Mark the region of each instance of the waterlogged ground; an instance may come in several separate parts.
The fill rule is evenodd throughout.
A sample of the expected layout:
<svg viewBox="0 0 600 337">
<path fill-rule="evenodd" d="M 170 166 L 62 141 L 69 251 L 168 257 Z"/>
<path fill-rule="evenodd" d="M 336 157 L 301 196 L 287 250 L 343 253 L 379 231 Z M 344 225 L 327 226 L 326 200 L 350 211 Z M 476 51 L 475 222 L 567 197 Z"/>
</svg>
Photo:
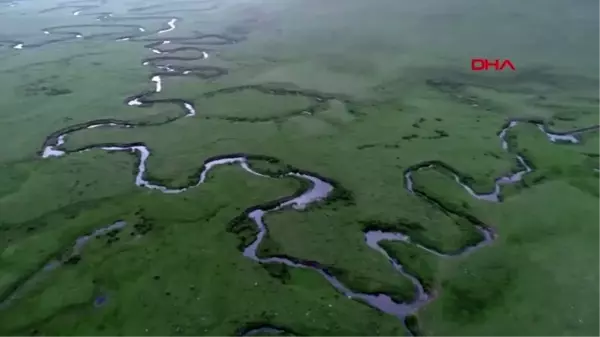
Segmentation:
<svg viewBox="0 0 600 337">
<path fill-rule="evenodd" d="M 0 0 L 0 311 L 0 333 L 15 335 L 409 335 L 598 335 L 598 204 L 598 2 L 590 0 L 478 1 L 471 0 L 379 1 L 256 0 L 192 1 Z M 473 57 L 510 59 L 517 71 L 478 73 L 469 71 Z"/>
</svg>

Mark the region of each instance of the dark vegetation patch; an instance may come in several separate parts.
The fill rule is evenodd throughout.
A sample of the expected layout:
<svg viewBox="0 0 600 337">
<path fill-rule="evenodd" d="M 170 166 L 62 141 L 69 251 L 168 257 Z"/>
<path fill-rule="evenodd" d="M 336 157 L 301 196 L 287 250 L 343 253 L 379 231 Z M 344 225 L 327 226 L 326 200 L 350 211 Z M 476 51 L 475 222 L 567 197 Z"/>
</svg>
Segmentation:
<svg viewBox="0 0 600 337">
<path fill-rule="evenodd" d="M 583 160 L 583 166 L 586 170 L 590 170 L 599 169 L 600 167 L 599 154 L 590 153 L 589 153 L 582 154 L 586 157 Z"/>
<path fill-rule="evenodd" d="M 289 172 L 289 167 L 280 161 L 275 158 L 255 159 L 252 156 L 248 161 L 249 165 L 253 170 L 257 172 L 268 176 L 275 177 L 281 176 Z"/>
<path fill-rule="evenodd" d="M 424 82 L 429 86 L 436 89 L 441 92 L 448 93 L 457 93 L 462 92 L 466 89 L 466 85 L 463 83 L 446 79 L 428 79 Z"/>
<path fill-rule="evenodd" d="M 484 154 L 484 156 L 489 156 L 497 159 L 501 159 L 501 155 L 500 157 L 497 153 L 490 151 L 486 151 Z"/>
<path fill-rule="evenodd" d="M 42 260 L 35 266 L 30 269 L 26 272 L 22 274 L 11 284 L 3 286 L 4 289 L 0 288 L 0 303 L 4 302 L 8 299 L 24 285 L 29 280 L 36 276 L 47 264 L 51 262 L 55 254 L 51 254 Z"/>
<path fill-rule="evenodd" d="M 59 260 L 62 264 L 69 265 L 74 265 L 79 263 L 82 259 L 82 253 L 86 246 L 92 242 L 78 243 L 79 238 L 68 244 L 71 245 L 65 250 L 63 252 L 59 258 Z M 120 234 L 122 233 L 122 228 L 113 228 L 108 231 L 102 234 L 94 234 L 94 230 L 79 237 L 88 236 L 88 240 L 94 240 L 92 239 L 100 240 L 104 239 L 105 241 L 104 246 L 109 246 L 121 240 Z"/>
<path fill-rule="evenodd" d="M 448 133 L 442 130 L 436 129 L 434 130 L 435 134 L 434 136 L 429 136 L 425 138 L 429 139 L 438 139 L 445 138 L 449 137 Z"/>
<path fill-rule="evenodd" d="M 419 247 L 418 247 L 411 243 L 398 242 L 392 241 L 381 241 L 379 244 L 388 254 L 392 258 L 397 262 L 402 265 L 404 270 L 409 274 L 416 277 L 428 294 L 432 294 L 436 285 L 436 274 L 435 259 L 439 258 Z"/>
<path fill-rule="evenodd" d="M 119 235 L 120 229 L 114 229 L 98 237 L 103 237 L 106 239 L 105 244 L 106 246 L 110 246 L 114 243 L 118 242 L 120 239 Z"/>
<path fill-rule="evenodd" d="M 535 106 L 553 112 L 552 117 L 545 121 L 541 121 L 541 124 L 546 124 L 546 126 L 552 126 L 556 125 L 556 122 L 570 122 L 575 124 L 578 121 L 589 116 L 590 119 L 596 119 L 598 112 L 598 106 L 596 105 L 587 106 L 566 104 L 546 104 L 536 103 Z"/>
<path fill-rule="evenodd" d="M 584 192 L 599 199 L 600 195 L 597 183 L 598 179 L 598 175 L 596 172 L 595 176 L 575 176 L 568 179 L 569 184 Z"/>
<path fill-rule="evenodd" d="M 392 232 L 399 232 L 409 236 L 412 238 L 421 234 L 425 229 L 422 225 L 416 222 L 408 220 L 404 218 L 400 218 L 393 222 L 385 222 L 378 220 L 369 220 L 359 221 L 362 227 L 363 232 L 375 231 Z"/>
<path fill-rule="evenodd" d="M 548 172 L 544 170 L 545 171 L 535 171 L 530 173 L 523 176 L 522 180 L 514 184 L 507 187 L 516 191 L 522 191 L 529 188 L 542 184 L 552 179 L 548 176 Z"/>
<path fill-rule="evenodd" d="M 53 96 L 66 95 L 71 93 L 73 92 L 69 89 L 51 88 L 42 87 L 40 88 L 44 93 L 45 95 L 49 96 Z"/>
<path fill-rule="evenodd" d="M 412 124 L 412 127 L 415 128 L 421 128 L 421 124 L 425 122 L 426 120 L 427 119 L 422 117 L 420 118 Z"/>
<path fill-rule="evenodd" d="M 267 272 L 270 276 L 278 280 L 284 284 L 288 283 L 291 279 L 291 275 L 289 269 L 290 267 L 284 264 L 278 263 L 261 263 L 261 265 Z"/>
<path fill-rule="evenodd" d="M 72 93 L 71 89 L 59 87 L 51 83 L 58 77 L 54 74 L 53 76 L 42 78 L 35 81 L 31 83 L 25 85 L 20 88 L 24 93 L 26 97 L 41 95 L 51 96 L 55 96 L 66 95 Z"/>
<path fill-rule="evenodd" d="M 337 182 L 333 181 L 329 181 L 334 188 L 329 197 L 321 204 L 326 206 L 335 204 L 340 203 L 344 206 L 353 206 L 356 204 L 356 200 L 354 194 L 351 190 L 347 189 Z M 334 206 L 333 209 L 337 209 Z"/>
<path fill-rule="evenodd" d="M 18 191 L 21 185 L 26 181 L 30 174 L 26 169 L 22 168 L 15 164 L 4 164 L 0 166 L 0 198 L 8 195 Z"/>
<path fill-rule="evenodd" d="M 237 249 L 241 252 L 255 240 L 258 233 L 255 224 L 248 217 L 245 211 L 244 213 L 231 220 L 227 226 L 227 231 L 233 234 L 235 234 L 238 239 Z"/>
<path fill-rule="evenodd" d="M 446 280 L 441 283 L 444 291 L 441 299 L 445 314 L 450 320 L 459 324 L 471 324 L 482 321 L 486 316 L 488 311 L 502 304 L 505 298 L 506 293 L 510 291 L 514 286 L 516 278 L 516 273 L 512 263 L 506 263 L 506 257 L 498 256 L 494 256 L 484 261 L 480 259 L 474 267 L 472 264 L 470 268 L 462 267 L 460 273 L 467 275 L 451 280 Z"/>
<path fill-rule="evenodd" d="M 357 146 L 356 149 L 361 150 L 372 148 L 394 149 L 398 149 L 402 147 L 400 143 L 378 143 L 376 144 L 366 144 Z"/>
<path fill-rule="evenodd" d="M 87 52 L 85 53 L 79 53 L 67 56 L 53 60 L 34 62 L 19 66 L 8 69 L 0 72 L 1 73 L 12 73 L 16 72 L 28 74 L 25 72 L 37 73 L 39 66 L 45 67 L 50 65 L 59 66 L 70 66 L 72 63 L 72 61 L 81 58 L 88 58 L 93 55 L 102 55 L 106 52 Z M 47 78 L 54 79 L 58 78 L 58 76 L 54 75 Z M 16 43 L 12 42 L 11 47 Z M 2 41 L 0 41 L 0 46 L 2 46 Z"/>
<path fill-rule="evenodd" d="M 463 234 L 462 243 L 463 249 L 476 244 L 482 240 L 482 235 L 475 228 L 476 226 L 487 228 L 488 226 L 476 217 L 470 213 L 469 205 L 463 202 L 451 201 L 443 201 L 436 196 L 430 194 L 425 190 L 415 181 L 413 188 L 415 195 L 444 214 L 457 226 L 458 226 Z M 396 222 L 386 223 L 377 220 L 363 221 L 362 223 L 364 231 L 377 230 L 399 232 L 410 236 L 413 241 L 426 247 L 448 254 L 454 254 L 459 253 L 462 249 L 458 251 L 447 251 L 441 247 L 441 242 L 430 238 L 426 233 L 423 226 L 417 223 L 411 222 L 405 219 L 398 219 Z M 432 164 L 436 167 L 454 174 L 459 173 L 451 167 L 443 163 L 435 161 L 419 163 L 406 171 L 416 172 L 421 168 L 426 168 Z M 468 183 L 467 179 L 461 177 L 462 180 Z"/>
<path fill-rule="evenodd" d="M 409 140 L 419 138 L 419 135 L 413 133 L 413 134 L 402 136 L 402 139 L 405 140 Z"/>
<path fill-rule="evenodd" d="M 358 292 L 372 295 L 383 294 L 387 295 L 395 301 L 399 303 L 403 302 L 407 303 L 413 301 L 416 295 L 412 287 L 402 288 L 397 286 L 398 282 L 391 280 L 380 281 L 374 280 L 367 275 L 363 275 L 353 271 L 333 266 L 325 266 L 323 269 L 329 274 L 337 278 L 341 283 Z M 397 277 L 402 279 L 402 275 L 398 274 Z"/>
<path fill-rule="evenodd" d="M 135 215 L 139 217 L 139 220 L 133 226 L 133 231 L 129 233 L 131 236 L 138 235 L 145 235 L 153 229 L 155 225 L 155 221 L 149 218 L 142 213 L 145 211 L 141 210 L 136 211 Z M 106 244 L 110 244 L 118 239 L 110 239 L 115 235 L 109 237 Z M 106 234 L 110 234 L 110 232 Z"/>
<path fill-rule="evenodd" d="M 261 242 L 260 246 L 257 249 L 257 255 L 260 257 L 268 257 L 277 255 L 282 253 L 283 249 L 281 245 L 270 237 L 268 233 L 267 233 Z"/>
<path fill-rule="evenodd" d="M 88 210 L 97 208 L 99 203 L 101 204 L 109 200 L 115 200 L 115 197 L 108 197 L 102 198 L 77 202 L 64 206 L 43 214 L 27 221 L 11 223 L 5 220 L 0 227 L 0 232 L 3 232 L 0 236 L 0 248 L 9 243 L 25 237 L 26 234 L 34 232 L 44 228 L 51 223 L 58 223 L 64 221 L 64 219 L 70 220 L 79 216 L 84 212 Z"/>
<path fill-rule="evenodd" d="M 562 112 L 564 113 L 557 113 L 553 115 L 553 119 L 555 119 L 561 121 L 576 121 L 578 118 L 578 116 L 574 114 L 570 113 L 566 113 Z"/>
<path fill-rule="evenodd" d="M 239 242 L 237 248 L 241 252 L 256 240 L 258 233 L 255 223 L 246 215 L 253 210 L 251 208 L 232 220 L 227 227 L 227 231 L 237 236 Z M 270 275 L 283 283 L 289 282 L 291 276 L 287 265 L 279 263 L 262 263 L 261 265 Z M 266 235 L 257 248 L 256 255 L 262 257 L 273 257 L 273 255 L 279 255 L 282 250 L 279 244 Z"/>
<path fill-rule="evenodd" d="M 66 265 L 73 265 L 78 264 L 81 260 L 81 256 L 79 255 L 73 255 L 63 262 Z"/>
<path fill-rule="evenodd" d="M 470 186 L 474 186 L 476 182 L 474 178 L 467 174 L 461 172 L 455 169 L 449 165 L 441 161 L 437 160 L 432 160 L 428 161 L 424 161 L 414 165 L 405 170 L 405 173 L 409 171 L 412 172 L 416 172 L 422 169 L 427 169 L 431 166 L 435 167 L 435 169 L 442 173 L 446 174 L 454 175 L 458 176 L 462 182 Z"/>
<path fill-rule="evenodd" d="M 446 79 L 443 78 L 439 79 L 429 79 L 425 81 L 426 85 L 440 92 L 447 94 L 455 100 L 461 103 L 468 104 L 468 105 L 477 106 L 481 104 L 482 99 L 474 95 L 468 95 L 468 89 L 469 85 L 465 83 L 454 80 Z"/>
<path fill-rule="evenodd" d="M 378 144 L 362 144 L 364 145 L 360 145 L 356 147 L 356 149 L 361 150 L 366 149 L 373 148 L 378 146 Z"/>
<path fill-rule="evenodd" d="M 415 315 L 410 315 L 406 317 L 404 322 L 407 328 L 412 335 L 413 336 L 422 336 L 423 334 L 419 325 L 418 317 Z"/>
<path fill-rule="evenodd" d="M 436 241 L 435 243 L 430 239 L 423 238 L 421 244 L 426 247 L 432 248 L 447 254 L 458 254 L 468 247 L 473 246 L 481 242 L 483 238 L 481 233 L 474 229 L 477 226 L 488 229 L 488 226 L 482 221 L 473 215 L 469 213 L 469 210 L 465 210 L 462 203 L 458 204 L 454 202 L 443 202 L 439 199 L 419 190 L 415 189 L 415 193 L 433 206 L 441 211 L 460 229 L 463 235 L 461 248 L 457 251 L 446 251 L 439 246 Z"/>
</svg>

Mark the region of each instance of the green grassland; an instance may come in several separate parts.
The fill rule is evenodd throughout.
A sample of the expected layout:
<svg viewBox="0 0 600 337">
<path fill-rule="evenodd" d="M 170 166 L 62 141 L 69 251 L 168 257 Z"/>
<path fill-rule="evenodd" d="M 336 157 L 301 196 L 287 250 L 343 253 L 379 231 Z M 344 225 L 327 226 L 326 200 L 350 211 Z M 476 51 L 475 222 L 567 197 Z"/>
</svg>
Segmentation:
<svg viewBox="0 0 600 337">
<path fill-rule="evenodd" d="M 405 242 L 381 242 L 381 246 L 411 274 L 416 276 L 435 298 L 416 314 L 417 330 L 426 335 L 593 335 L 599 334 L 598 173 L 599 140 L 597 130 L 581 134 L 581 144 L 554 144 L 534 125 L 522 122 L 507 132 L 512 152 L 503 151 L 498 134 L 509 118 L 542 119 L 552 131 L 565 131 L 598 124 L 598 2 L 586 0 L 574 4 L 561 1 L 406 1 L 228 0 L 205 12 L 206 3 L 181 2 L 155 7 L 159 15 L 182 17 L 175 30 L 160 36 L 166 40 L 196 32 L 244 36 L 237 43 L 207 47 L 208 60 L 176 61 L 177 65 L 222 67 L 229 72 L 217 78 L 163 77 L 163 90 L 150 99 L 183 99 L 194 104 L 197 115 L 184 118 L 182 107 L 164 102 L 147 107 L 127 106 L 126 99 L 155 88 L 143 59 L 157 57 L 139 41 L 115 42 L 113 37 L 60 42 L 33 49 L 15 50 L 3 40 L 44 41 L 43 29 L 52 26 L 94 23 L 93 15 L 73 15 L 74 7 L 39 14 L 59 2 L 27 0 L 10 7 L 0 2 L 0 30 L 12 32 L 0 35 L 0 252 L 0 335 L 234 335 L 251 326 L 272 325 L 298 335 L 405 335 L 404 322 L 339 293 L 316 271 L 255 263 L 240 252 L 257 235 L 254 230 L 234 233 L 231 222 L 250 207 L 294 194 L 302 185 L 293 178 L 270 179 L 251 175 L 236 166 L 214 168 L 205 183 L 175 196 L 135 186 L 136 158 L 125 152 L 110 153 L 97 149 L 42 159 L 39 154 L 47 137 L 55 131 L 93 120 L 118 119 L 144 127 L 83 129 L 67 134 L 62 150 L 72 151 L 102 144 L 144 143 L 151 150 L 145 178 L 170 187 L 187 186 L 198 179 L 198 170 L 207 158 L 236 152 L 277 157 L 282 164 L 250 161 L 257 172 L 283 172 L 287 164 L 334 180 L 347 199 L 319 202 L 304 210 L 274 212 L 264 218 L 269 230 L 257 253 L 262 257 L 284 256 L 321 263 L 354 292 L 388 294 L 397 301 L 410 301 L 416 296 L 412 285 L 382 255 L 365 245 L 364 232 L 371 229 L 410 232 L 415 242 L 448 254 L 478 240 L 476 229 L 457 213 L 475 217 L 492 228 L 498 237 L 490 245 L 461 257 L 440 257 Z M 514 153 L 522 154 L 534 170 L 518 183 L 502 187 L 500 204 L 473 199 L 444 169 L 425 169 L 413 172 L 414 188 L 431 200 L 409 193 L 404 186 L 404 171 L 422 162 L 441 161 L 456 171 L 477 192 L 491 192 L 496 178 L 520 170 Z M 164 26 L 165 19 L 135 19 L 131 8 L 161 3 L 109 1 L 95 11 L 109 11 L 127 18 L 114 23 L 140 25 L 152 31 Z M 49 262 L 69 254 L 77 238 L 119 221 L 128 223 L 123 229 L 91 239 L 77 259 L 46 271 Z M 510 58 L 518 68 L 516 72 L 471 73 L 471 57 Z M 99 26 L 79 29 L 84 36 L 108 32 Z M 101 307 L 93 304 L 98 295 L 107 298 Z M 198 51 L 186 51 L 176 56 L 195 56 Z M 443 212 L 431 199 L 453 212 Z"/>
</svg>

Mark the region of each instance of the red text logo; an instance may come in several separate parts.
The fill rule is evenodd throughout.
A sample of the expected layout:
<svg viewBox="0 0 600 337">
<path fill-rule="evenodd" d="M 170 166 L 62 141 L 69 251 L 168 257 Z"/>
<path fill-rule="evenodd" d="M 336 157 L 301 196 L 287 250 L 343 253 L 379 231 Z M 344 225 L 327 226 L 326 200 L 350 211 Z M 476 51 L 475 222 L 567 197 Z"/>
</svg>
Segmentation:
<svg viewBox="0 0 600 337">
<path fill-rule="evenodd" d="M 474 71 L 488 71 L 492 66 L 495 71 L 502 71 L 506 68 L 510 68 L 514 72 L 516 69 L 513 63 L 509 59 L 503 60 L 498 59 L 492 60 L 478 58 L 474 58 L 471 62 L 471 69 Z"/>
</svg>

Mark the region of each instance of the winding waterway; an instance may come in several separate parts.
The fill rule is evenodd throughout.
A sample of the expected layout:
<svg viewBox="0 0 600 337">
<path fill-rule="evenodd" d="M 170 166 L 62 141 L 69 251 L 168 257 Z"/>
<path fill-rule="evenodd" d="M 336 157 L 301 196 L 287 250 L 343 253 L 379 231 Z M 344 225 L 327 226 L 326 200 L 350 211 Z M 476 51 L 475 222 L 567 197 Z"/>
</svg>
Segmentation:
<svg viewBox="0 0 600 337">
<path fill-rule="evenodd" d="M 351 299 L 361 301 L 380 311 L 394 316 L 404 323 L 408 316 L 412 315 L 434 298 L 432 294 L 427 293 L 416 275 L 411 275 L 379 245 L 384 241 L 398 241 L 413 245 L 438 256 L 448 258 L 469 254 L 493 242 L 496 235 L 484 224 L 475 220 L 471 221 L 480 234 L 480 242 L 471 246 L 467 246 L 453 253 L 444 253 L 417 243 L 406 233 L 372 230 L 364 233 L 365 245 L 384 256 L 397 271 L 412 282 L 415 290 L 414 300 L 406 303 L 395 302 L 388 294 L 368 294 L 354 291 L 317 262 L 280 257 L 261 257 L 257 253 L 268 229 L 267 217 L 270 213 L 284 211 L 301 210 L 331 197 L 336 187 L 332 180 L 300 169 L 291 168 L 286 172 L 275 176 L 257 172 L 250 164 L 251 160 L 278 160 L 273 158 L 243 154 L 227 154 L 206 160 L 195 182 L 183 188 L 171 188 L 146 179 L 148 157 L 152 155 L 151 149 L 143 143 L 121 144 L 96 144 L 69 151 L 61 148 L 68 140 L 68 135 L 83 129 L 102 128 L 130 128 L 169 123 L 176 119 L 197 116 L 197 110 L 193 103 L 177 98 L 152 100 L 151 96 L 164 90 L 164 76 L 195 76 L 201 79 L 215 78 L 227 74 L 227 69 L 213 66 L 179 65 L 176 61 L 199 61 L 210 57 L 210 51 L 205 46 L 217 46 L 242 42 L 246 37 L 215 34 L 197 34 L 192 36 L 161 38 L 163 34 L 174 31 L 183 18 L 165 15 L 173 10 L 165 9 L 160 5 L 135 8 L 129 11 L 136 16 L 117 16 L 109 12 L 90 12 L 103 4 L 88 5 L 97 1 L 67 1 L 44 12 L 70 9 L 75 16 L 91 15 L 100 23 L 85 25 L 68 25 L 44 28 L 41 33 L 49 38 L 41 42 L 29 43 L 22 41 L 4 40 L 0 43 L 11 43 L 13 48 L 25 52 L 48 44 L 81 39 L 107 39 L 117 42 L 144 41 L 146 49 L 158 56 L 143 59 L 142 64 L 153 69 L 149 79 L 154 89 L 124 98 L 124 103 L 133 108 L 141 108 L 159 104 L 175 104 L 181 108 L 181 115 L 159 123 L 136 123 L 119 119 L 95 120 L 58 130 L 47 137 L 39 153 L 41 157 L 46 159 L 94 149 L 99 151 L 131 153 L 138 161 L 133 181 L 137 186 L 169 194 L 182 193 L 189 189 L 198 187 L 206 181 L 210 171 L 222 165 L 237 165 L 250 174 L 270 179 L 292 177 L 306 181 L 310 187 L 294 195 L 248 209 L 242 216 L 252 221 L 258 231 L 255 239 L 243 249 L 243 256 L 262 264 L 282 264 L 295 268 L 309 269 L 321 275 L 338 291 Z M 579 143 L 579 133 L 598 130 L 597 126 L 561 133 L 552 132 L 541 123 L 533 121 L 510 120 L 498 133 L 499 146 L 506 151 L 513 154 L 521 170 L 496 178 L 494 188 L 486 193 L 476 193 L 461 177 L 460 173 L 439 162 L 424 162 L 411 166 L 398 176 L 407 192 L 430 203 L 424 196 L 413 188 L 413 173 L 429 169 L 450 171 L 453 178 L 469 195 L 481 201 L 497 203 L 502 201 L 501 196 L 502 186 L 517 183 L 534 170 L 523 155 L 514 152 L 507 141 L 507 133 L 519 123 L 533 123 L 553 142 Z M 77 255 L 89 238 L 126 225 L 120 221 L 112 225 L 77 239 L 72 253 Z M 140 25 L 116 23 L 122 21 L 140 21 L 144 20 L 163 20 L 163 26 L 154 31 Z M 85 36 L 76 29 L 86 27 L 120 29 L 120 31 Z M 246 331 L 249 335 L 261 332 L 276 332 L 280 329 L 266 326 Z M 196 51 L 198 56 L 177 57 L 177 53 L 183 51 Z M 47 270 L 59 267 L 60 261 L 43 268 Z M 326 96 L 315 96 L 321 101 L 328 100 Z M 214 6 L 210 6 L 200 11 L 208 11 Z"/>
</svg>

